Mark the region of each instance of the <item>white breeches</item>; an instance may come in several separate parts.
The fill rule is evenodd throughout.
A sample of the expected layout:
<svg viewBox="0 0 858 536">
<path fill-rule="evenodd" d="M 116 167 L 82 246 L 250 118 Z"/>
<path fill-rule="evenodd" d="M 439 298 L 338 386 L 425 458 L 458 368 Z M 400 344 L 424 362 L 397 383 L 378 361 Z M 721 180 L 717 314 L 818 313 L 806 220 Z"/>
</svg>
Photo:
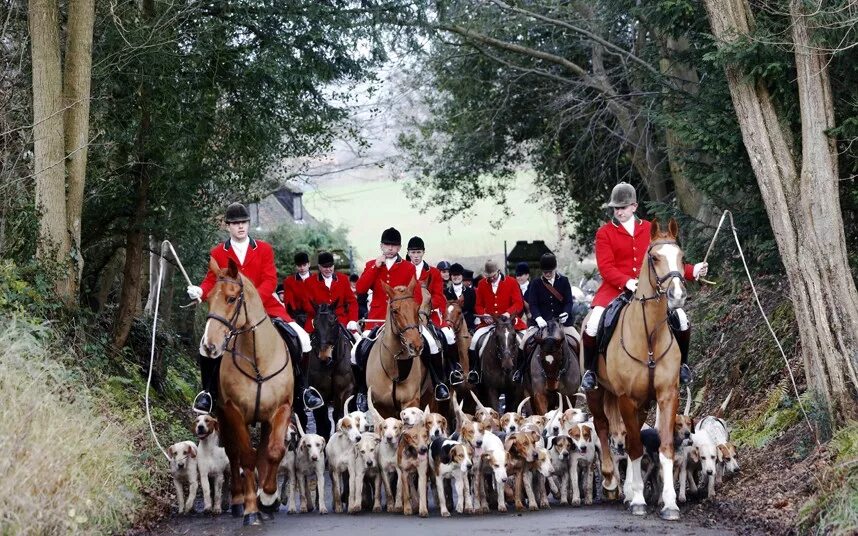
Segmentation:
<svg viewBox="0 0 858 536">
<path fill-rule="evenodd" d="M 493 324 L 488 324 L 478 328 L 474 333 L 469 347 L 471 351 L 472 350 L 476 350 L 480 338 L 487 332 L 494 327 Z M 526 331 L 524 330 L 516 331 L 517 341 L 520 347 L 522 347 L 525 336 Z M 487 337 L 482 346 L 484 346 L 488 339 Z"/>
<path fill-rule="evenodd" d="M 312 345 L 310 337 L 308 333 L 296 322 L 292 321 L 287 324 L 292 327 L 295 331 L 300 341 L 302 349 L 302 352 L 306 353 L 312 351 Z"/>
<path fill-rule="evenodd" d="M 427 326 L 421 325 L 420 328 L 421 333 L 429 348 L 429 354 L 435 354 L 441 351 L 439 347 L 438 343 L 433 335 L 429 330 Z"/>
<path fill-rule="evenodd" d="M 523 350 L 529 338 L 539 331 L 538 326 L 529 326 L 525 332 L 523 337 L 520 338 L 520 349 Z M 580 342 L 580 336 L 574 326 L 562 326 L 562 329 L 565 335 L 571 335 Z"/>
<path fill-rule="evenodd" d="M 592 309 L 585 328 L 585 331 L 589 336 L 594 337 L 596 336 L 600 319 L 605 309 L 605 307 L 597 306 Z M 679 331 L 687 331 L 689 327 L 687 316 L 683 309 L 679 308 L 674 310 L 675 313 L 679 321 Z"/>
</svg>

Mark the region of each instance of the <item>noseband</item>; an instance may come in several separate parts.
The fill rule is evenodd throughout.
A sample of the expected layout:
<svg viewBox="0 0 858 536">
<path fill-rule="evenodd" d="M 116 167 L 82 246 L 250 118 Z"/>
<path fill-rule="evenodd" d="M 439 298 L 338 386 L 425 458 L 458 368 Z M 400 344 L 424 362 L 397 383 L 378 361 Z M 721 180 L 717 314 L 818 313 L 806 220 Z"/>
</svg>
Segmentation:
<svg viewBox="0 0 858 536">
<path fill-rule="evenodd" d="M 658 276 L 652 254 L 652 250 L 655 246 L 666 245 L 677 245 L 676 240 L 659 240 L 650 244 L 647 250 L 647 259 L 649 267 L 649 272 L 650 278 L 654 277 L 656 283 L 654 286 L 655 291 L 654 295 L 650 297 L 642 298 L 643 300 L 658 299 L 667 292 L 663 287 L 664 284 L 674 279 L 679 279 L 681 285 L 684 286 L 684 274 L 676 270 L 670 271 L 662 276 Z"/>
<path fill-rule="evenodd" d="M 397 330 L 396 334 L 399 338 L 401 344 L 403 348 L 407 348 L 407 342 L 404 337 L 404 335 L 407 331 L 412 329 L 416 330 L 420 333 L 418 323 L 408 324 L 402 327 L 397 326 L 395 321 L 391 323 Z M 396 308 L 391 307 L 394 302 L 413 299 L 413 294 L 410 295 L 402 296 L 395 298 L 390 298 L 388 301 L 388 307 L 392 315 L 400 313 Z"/>
<path fill-rule="evenodd" d="M 244 294 L 243 280 L 240 278 L 236 279 L 225 277 L 219 277 L 215 282 L 223 282 L 238 285 L 240 289 L 234 314 L 229 320 L 224 317 L 215 313 L 209 312 L 206 317 L 207 320 L 212 319 L 224 325 L 229 331 L 222 345 L 222 349 L 225 349 L 229 342 L 236 336 L 254 330 L 266 319 L 266 315 L 259 321 L 249 327 L 239 328 L 235 324 L 243 308 L 247 319 L 247 307 Z"/>
</svg>

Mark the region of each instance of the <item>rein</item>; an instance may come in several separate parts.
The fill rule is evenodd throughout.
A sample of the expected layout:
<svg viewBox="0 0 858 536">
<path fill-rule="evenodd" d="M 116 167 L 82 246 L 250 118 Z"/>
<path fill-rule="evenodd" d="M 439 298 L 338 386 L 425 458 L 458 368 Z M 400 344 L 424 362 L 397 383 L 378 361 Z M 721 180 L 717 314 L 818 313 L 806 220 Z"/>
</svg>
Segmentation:
<svg viewBox="0 0 858 536">
<path fill-rule="evenodd" d="M 400 377 L 398 365 L 399 358 L 407 349 L 407 344 L 404 338 L 404 334 L 409 330 L 416 329 L 420 335 L 420 329 L 419 322 L 414 324 L 408 324 L 400 328 L 393 319 L 393 315 L 398 314 L 398 310 L 392 307 L 392 304 L 398 301 L 409 300 L 414 300 L 413 294 L 388 299 L 388 314 L 391 326 L 391 334 L 395 335 L 399 338 L 400 346 L 399 352 L 394 353 L 386 343 L 384 337 L 380 338 L 382 346 L 389 354 L 393 355 L 394 365 L 397 366 L 397 373 L 394 377 L 385 366 L 384 359 L 380 359 L 380 364 L 383 371 L 387 377 L 391 382 L 391 398 L 394 408 L 397 413 L 402 409 L 396 393 L 398 384 L 404 381 L 410 374 L 411 370 L 411 366 L 408 367 L 408 373 L 404 379 Z M 425 371 L 424 376 L 420 381 L 420 387 L 425 381 Z M 413 356 L 409 359 L 413 360 Z"/>
<path fill-rule="evenodd" d="M 219 277 L 216 282 L 224 282 L 238 285 L 240 289 L 237 306 L 235 312 L 229 320 L 222 316 L 209 312 L 206 318 L 215 320 L 226 326 L 230 330 L 222 345 L 223 352 L 228 352 L 232 354 L 234 364 L 238 371 L 257 384 L 257 389 L 255 402 L 253 422 L 258 421 L 258 414 L 261 401 L 261 391 L 263 383 L 280 374 L 289 365 L 289 357 L 287 351 L 287 358 L 283 366 L 275 372 L 263 377 L 258 366 L 256 347 L 256 328 L 266 320 L 268 316 L 263 316 L 259 321 L 247 327 L 239 329 L 235 324 L 243 308 L 245 317 L 249 318 L 244 292 L 243 280 L 241 278 L 235 279 L 224 277 Z M 252 358 L 245 355 L 237 350 L 238 335 L 252 332 L 253 350 Z M 253 376 L 244 371 L 239 365 L 237 358 L 240 357 L 251 364 L 254 372 Z M 228 346 L 232 342 L 232 349 Z"/>
</svg>

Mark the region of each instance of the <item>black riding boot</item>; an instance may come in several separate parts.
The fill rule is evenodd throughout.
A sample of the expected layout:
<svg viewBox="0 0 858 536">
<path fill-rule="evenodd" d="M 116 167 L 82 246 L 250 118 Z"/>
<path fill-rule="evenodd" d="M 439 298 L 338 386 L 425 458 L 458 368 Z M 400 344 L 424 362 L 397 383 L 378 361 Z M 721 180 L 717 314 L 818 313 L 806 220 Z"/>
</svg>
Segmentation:
<svg viewBox="0 0 858 536">
<path fill-rule="evenodd" d="M 462 367 L 459 361 L 458 348 L 455 348 L 454 351 L 449 352 L 451 365 L 452 369 L 449 376 L 450 385 L 458 385 L 464 382 L 464 376 Z"/>
<path fill-rule="evenodd" d="M 687 365 L 690 342 L 690 334 L 691 330 L 690 327 L 684 331 L 675 330 L 673 333 L 675 337 L 681 353 L 680 382 L 681 385 L 685 385 L 693 381 L 693 376 L 689 366 Z"/>
<path fill-rule="evenodd" d="M 481 383 L 481 373 L 478 352 L 469 348 L 468 353 L 469 369 L 468 378 L 468 382 L 474 385 Z"/>
<path fill-rule="evenodd" d="M 585 332 L 582 335 L 582 343 L 584 351 L 584 365 L 585 371 L 581 383 L 581 388 L 586 391 L 597 388 L 598 384 L 595 372 L 597 364 L 598 351 L 596 339 Z"/>
<path fill-rule="evenodd" d="M 434 396 L 435 400 L 440 401 L 448 400 L 450 396 L 449 390 L 441 379 L 441 353 L 433 354 L 427 356 L 428 349 L 420 355 L 424 364 L 427 368 L 434 387 Z"/>
<path fill-rule="evenodd" d="M 309 354 L 301 354 L 300 363 L 298 359 L 295 360 L 296 379 L 296 384 L 302 385 L 302 399 L 306 409 L 313 410 L 320 408 L 324 405 L 324 401 L 318 391 L 309 384 L 309 373 L 303 371 L 308 368 L 309 360 Z"/>
<path fill-rule="evenodd" d="M 355 390 L 355 401 L 356 407 L 359 411 L 366 412 L 368 411 L 367 394 L 367 387 L 365 374 L 365 370 L 356 365 L 351 365 L 354 378 Z"/>
<path fill-rule="evenodd" d="M 513 373 L 512 377 L 512 381 L 517 384 L 521 384 L 524 378 L 524 374 L 527 367 L 529 365 L 531 352 L 524 351 L 520 353 L 519 365 Z"/>
<path fill-rule="evenodd" d="M 218 392 L 219 368 L 222 357 L 214 358 L 215 359 L 200 355 L 198 358 L 201 376 L 202 391 L 195 398 L 192 408 L 195 413 L 208 414 L 213 410 Z"/>
</svg>

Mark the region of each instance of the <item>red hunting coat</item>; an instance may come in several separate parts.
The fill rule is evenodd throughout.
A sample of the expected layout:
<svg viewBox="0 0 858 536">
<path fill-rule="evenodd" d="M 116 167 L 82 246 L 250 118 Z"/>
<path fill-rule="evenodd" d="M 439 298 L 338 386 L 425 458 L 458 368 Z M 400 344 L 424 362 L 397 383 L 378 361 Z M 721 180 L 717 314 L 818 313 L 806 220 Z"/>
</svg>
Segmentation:
<svg viewBox="0 0 858 536">
<path fill-rule="evenodd" d="M 313 304 L 325 303 L 332 305 L 336 302 L 336 312 L 339 322 L 344 326 L 350 321 L 358 321 L 358 306 L 356 297 L 352 290 L 347 276 L 341 273 L 333 272 L 331 288 L 327 287 L 321 274 L 315 274 L 304 282 L 309 300 Z"/>
<path fill-rule="evenodd" d="M 514 319 L 514 328 L 518 331 L 526 329 L 526 325 L 518 315 L 523 311 L 524 305 L 520 288 L 516 280 L 511 277 L 501 276 L 502 280 L 498 284 L 497 293 L 493 292 L 491 283 L 482 278 L 477 287 L 476 294 L 475 315 L 493 315 L 498 316 L 504 313 L 509 313 Z"/>
<path fill-rule="evenodd" d="M 423 266 L 418 283 L 426 287 L 431 295 L 431 303 L 432 313 L 430 317 L 433 323 L 439 327 L 443 327 L 447 324 L 444 320 L 443 313 L 446 308 L 446 298 L 444 294 L 444 283 L 442 279 L 440 271 L 436 268 L 423 261 Z"/>
<path fill-rule="evenodd" d="M 266 242 L 249 238 L 250 242 L 243 264 L 238 259 L 229 239 L 211 249 L 210 254 L 220 268 L 226 269 L 230 258 L 239 266 L 239 271 L 252 281 L 262 299 L 266 313 L 272 317 L 278 317 L 288 322 L 293 321 L 280 301 L 274 295 L 277 285 L 277 276 L 272 247 Z M 214 287 L 217 277 L 210 269 L 200 286 L 203 291 L 202 299 L 206 300 L 209 292 Z"/>
<path fill-rule="evenodd" d="M 637 220 L 634 229 L 634 236 L 630 235 L 620 223 L 613 220 L 600 227 L 596 234 L 595 249 L 597 266 L 603 280 L 593 299 L 592 306 L 598 306 L 605 307 L 615 298 L 621 294 L 628 280 L 638 278 L 650 244 L 651 226 L 650 222 L 646 220 Z M 693 265 L 687 263 L 684 267 L 684 275 L 687 280 L 693 280 Z"/>
<path fill-rule="evenodd" d="M 376 268 L 375 260 L 368 261 L 356 285 L 357 294 L 363 294 L 373 290 L 372 300 L 369 306 L 368 318 L 373 321 L 367 322 L 364 326 L 368 329 L 383 323 L 386 318 L 388 297 L 382 286 L 382 281 L 392 287 L 399 286 L 407 286 L 416 275 L 415 266 L 410 262 L 405 261 L 398 255 L 395 262 L 389 270 L 385 263 Z M 418 283 L 414 289 L 414 299 L 419 306 L 422 302 L 422 289 Z"/>
</svg>

